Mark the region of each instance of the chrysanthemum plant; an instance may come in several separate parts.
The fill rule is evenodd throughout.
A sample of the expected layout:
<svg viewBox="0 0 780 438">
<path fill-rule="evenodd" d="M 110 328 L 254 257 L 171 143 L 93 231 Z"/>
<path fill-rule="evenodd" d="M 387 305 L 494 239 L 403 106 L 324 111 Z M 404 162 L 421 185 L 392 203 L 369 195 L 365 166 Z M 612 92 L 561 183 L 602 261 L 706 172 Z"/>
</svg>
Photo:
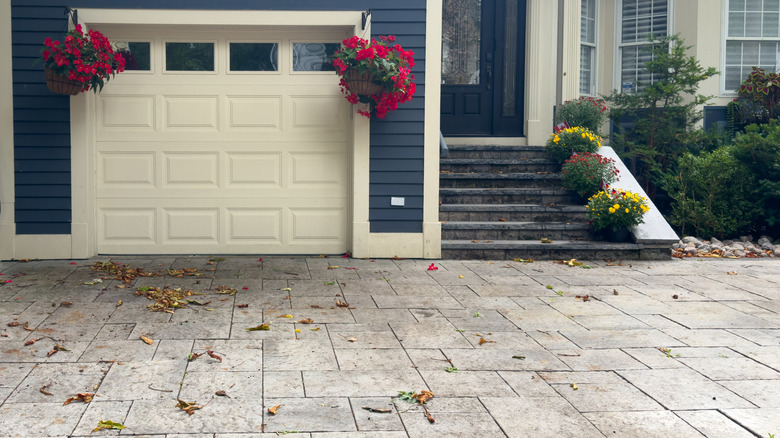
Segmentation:
<svg viewBox="0 0 780 438">
<path fill-rule="evenodd" d="M 588 199 L 588 203 L 585 207 L 587 217 L 596 231 L 607 228 L 610 228 L 615 231 L 625 228 L 629 228 L 639 224 L 644 221 L 643 215 L 649 210 L 648 204 L 648 200 L 644 197 L 632 192 L 622 190 L 610 189 L 606 191 L 600 191 Z"/>
<path fill-rule="evenodd" d="M 339 84 L 348 101 L 353 104 L 363 103 L 368 105 L 368 111 L 362 109 L 357 112 L 370 119 L 372 113 L 378 118 L 384 118 L 389 111 L 396 110 L 399 104 L 410 101 L 416 90 L 414 79 L 411 69 L 414 65 L 413 52 L 405 50 L 398 44 L 389 45 L 395 41 L 395 37 L 391 35 L 379 37 L 370 41 L 356 36 L 343 40 L 341 49 L 336 52 L 333 57 L 333 64 L 338 74 L 341 78 Z M 373 83 L 379 86 L 377 94 L 370 95 L 356 93 L 356 87 L 351 87 L 348 78 L 350 70 L 360 75 L 369 74 Z"/>
<path fill-rule="evenodd" d="M 549 154 L 551 158 L 559 163 L 563 163 L 567 159 L 574 153 L 578 153 L 585 152 L 594 153 L 602 146 L 602 138 L 590 130 L 586 128 L 575 126 L 576 127 L 567 128 L 553 134 L 549 138 L 545 146 L 545 151 Z"/>
<path fill-rule="evenodd" d="M 562 167 L 561 178 L 562 185 L 565 189 L 573 191 L 585 199 L 601 190 L 606 188 L 617 180 L 619 172 L 615 166 L 615 160 L 600 155 L 587 152 L 583 152 L 578 154 L 573 155 L 565 161 Z"/>
<path fill-rule="evenodd" d="M 95 93 L 100 92 L 107 81 L 125 68 L 125 60 L 121 54 L 115 51 L 110 42 L 103 34 L 92 29 L 85 35 L 81 25 L 76 25 L 74 29 L 70 30 L 66 35 L 63 41 L 53 40 L 48 37 L 44 41 L 45 46 L 41 51 L 42 59 L 45 67 L 51 70 L 56 74 L 81 83 L 84 87 L 82 91 L 92 89 Z"/>
</svg>

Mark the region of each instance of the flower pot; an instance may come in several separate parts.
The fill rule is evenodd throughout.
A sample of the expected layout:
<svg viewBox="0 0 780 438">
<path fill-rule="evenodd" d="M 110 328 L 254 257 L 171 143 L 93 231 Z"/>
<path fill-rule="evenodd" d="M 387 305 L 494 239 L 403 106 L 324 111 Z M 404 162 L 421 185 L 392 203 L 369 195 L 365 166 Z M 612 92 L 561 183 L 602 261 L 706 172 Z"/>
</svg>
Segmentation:
<svg viewBox="0 0 780 438">
<path fill-rule="evenodd" d="M 630 242 L 631 233 L 628 228 L 620 228 L 617 230 L 613 230 L 610 226 L 597 231 L 596 232 L 597 237 L 604 241 L 617 243 Z"/>
<path fill-rule="evenodd" d="M 76 95 L 83 91 L 84 87 L 84 84 L 78 81 L 69 79 L 65 76 L 60 75 L 47 67 L 44 68 L 48 87 L 52 92 L 67 95 Z"/>
<path fill-rule="evenodd" d="M 363 95 L 377 95 L 383 90 L 383 85 L 374 83 L 375 76 L 369 72 L 359 73 L 359 71 L 355 69 L 351 69 L 347 71 L 345 79 L 348 85 L 349 90 L 356 94 Z"/>
</svg>

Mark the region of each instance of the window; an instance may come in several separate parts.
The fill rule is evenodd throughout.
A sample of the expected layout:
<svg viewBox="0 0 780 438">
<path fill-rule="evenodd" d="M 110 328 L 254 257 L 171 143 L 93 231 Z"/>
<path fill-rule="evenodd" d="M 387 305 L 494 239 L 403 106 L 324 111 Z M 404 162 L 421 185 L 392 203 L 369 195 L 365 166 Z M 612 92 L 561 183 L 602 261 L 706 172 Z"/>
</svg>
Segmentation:
<svg viewBox="0 0 780 438">
<path fill-rule="evenodd" d="M 239 71 L 243 72 L 266 71 L 278 71 L 278 43 L 235 43 L 231 42 L 229 45 L 229 70 L 234 72 Z"/>
<path fill-rule="evenodd" d="M 727 27 L 725 41 L 725 50 L 723 74 L 723 92 L 734 92 L 739 86 L 742 80 L 748 76 L 754 66 L 762 68 L 768 71 L 777 71 L 780 63 L 780 0 L 729 0 L 727 10 Z"/>
<path fill-rule="evenodd" d="M 293 71 L 336 71 L 333 65 L 331 56 L 342 47 L 340 43 L 293 43 Z"/>
<path fill-rule="evenodd" d="M 214 71 L 214 43 L 198 43 L 186 42 L 182 43 L 176 42 L 165 42 L 165 61 L 166 71 Z"/>
<path fill-rule="evenodd" d="M 619 26 L 620 32 L 618 55 L 618 85 L 624 93 L 633 93 L 645 84 L 652 83 L 653 79 L 651 74 L 643 71 L 644 64 L 652 58 L 652 45 L 648 43 L 647 38 L 651 33 L 658 37 L 668 35 L 669 26 L 669 0 L 622 0 Z"/>
<path fill-rule="evenodd" d="M 597 91 L 596 88 L 596 69 L 595 71 L 596 59 L 596 0 L 582 0 L 581 7 L 581 33 L 580 56 L 580 85 L 579 87 L 581 95 L 595 96 Z"/>
<path fill-rule="evenodd" d="M 126 62 L 125 71 L 150 71 L 151 67 L 150 44 L 149 42 L 133 42 L 125 41 L 123 42 L 116 42 L 115 45 L 116 51 L 122 55 Z"/>
</svg>

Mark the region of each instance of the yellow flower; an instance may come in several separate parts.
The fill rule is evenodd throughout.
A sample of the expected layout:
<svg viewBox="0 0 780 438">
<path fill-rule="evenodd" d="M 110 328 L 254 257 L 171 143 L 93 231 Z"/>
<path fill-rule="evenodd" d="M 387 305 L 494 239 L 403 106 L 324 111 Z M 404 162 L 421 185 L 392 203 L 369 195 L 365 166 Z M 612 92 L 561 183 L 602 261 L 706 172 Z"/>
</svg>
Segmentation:
<svg viewBox="0 0 780 438">
<path fill-rule="evenodd" d="M 608 210 L 610 214 L 614 213 L 615 211 L 615 209 L 613 208 L 609 208 L 609 210 Z"/>
<path fill-rule="evenodd" d="M 616 210 L 620 208 L 620 205 L 618 204 L 614 204 L 612 208 Z"/>
<path fill-rule="evenodd" d="M 629 208 L 626 208 L 625 211 L 627 213 L 629 213 Z"/>
</svg>

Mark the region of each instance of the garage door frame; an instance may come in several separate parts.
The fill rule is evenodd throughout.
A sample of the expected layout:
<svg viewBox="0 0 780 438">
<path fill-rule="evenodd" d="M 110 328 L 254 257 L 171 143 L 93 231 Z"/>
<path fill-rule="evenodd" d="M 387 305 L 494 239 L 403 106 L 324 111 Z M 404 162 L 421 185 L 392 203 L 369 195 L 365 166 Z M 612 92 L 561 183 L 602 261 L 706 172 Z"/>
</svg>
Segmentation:
<svg viewBox="0 0 780 438">
<path fill-rule="evenodd" d="M 363 29 L 362 12 L 358 11 L 205 11 L 79 9 L 79 19 L 88 27 L 92 25 L 163 25 L 212 26 L 216 25 L 235 26 L 334 26 L 352 28 L 355 35 L 363 36 L 370 35 L 370 20 Z M 72 257 L 89 257 L 97 254 L 95 133 L 97 124 L 93 116 L 96 102 L 93 93 L 83 93 L 71 99 L 71 152 L 73 220 L 71 233 Z M 347 230 L 348 236 L 347 246 L 354 256 L 368 256 L 369 229 L 369 120 L 363 117 L 351 117 L 351 140 L 348 144 L 348 153 L 351 157 L 348 164 L 348 174 L 351 178 L 348 194 Z"/>
</svg>

